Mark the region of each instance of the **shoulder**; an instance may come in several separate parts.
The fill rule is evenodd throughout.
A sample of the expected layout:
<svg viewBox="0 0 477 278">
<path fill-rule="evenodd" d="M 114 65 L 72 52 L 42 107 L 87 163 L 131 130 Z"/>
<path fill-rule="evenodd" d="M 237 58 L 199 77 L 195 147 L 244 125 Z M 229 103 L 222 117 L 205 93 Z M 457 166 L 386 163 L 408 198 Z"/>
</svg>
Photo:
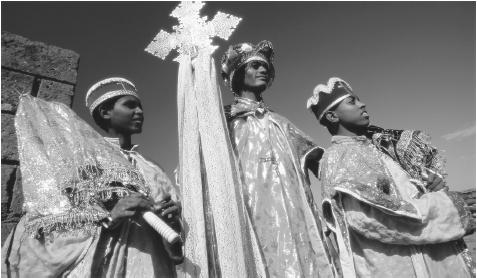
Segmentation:
<svg viewBox="0 0 477 278">
<path fill-rule="evenodd" d="M 163 173 L 165 173 L 164 168 L 157 162 L 153 159 L 149 157 L 144 155 L 141 153 L 137 152 L 138 156 L 140 156 L 143 160 L 144 161 L 150 166 Z"/>
<path fill-rule="evenodd" d="M 334 144 L 334 142 L 331 146 L 325 149 L 322 159 L 320 163 L 327 166 L 332 167 L 341 165 L 342 166 L 348 162 L 359 160 L 361 156 L 363 156 L 366 151 L 363 147 L 358 144 Z"/>
</svg>

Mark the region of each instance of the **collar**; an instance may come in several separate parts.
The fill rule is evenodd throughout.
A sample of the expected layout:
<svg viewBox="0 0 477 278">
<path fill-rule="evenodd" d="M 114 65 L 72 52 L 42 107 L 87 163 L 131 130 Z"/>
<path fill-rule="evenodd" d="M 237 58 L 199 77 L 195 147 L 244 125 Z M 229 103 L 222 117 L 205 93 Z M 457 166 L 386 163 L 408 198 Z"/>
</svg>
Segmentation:
<svg viewBox="0 0 477 278">
<path fill-rule="evenodd" d="M 129 152 L 136 152 L 139 147 L 139 145 L 133 145 L 131 149 L 129 150 L 122 149 L 120 145 L 120 141 L 119 138 L 109 137 L 104 137 L 105 140 L 114 146 L 118 148 L 122 151 Z"/>
<path fill-rule="evenodd" d="M 240 97 L 236 97 L 234 98 L 234 102 L 231 106 L 231 110 L 230 113 L 232 117 L 239 115 L 239 114 L 243 116 L 246 115 L 257 113 L 262 114 L 264 114 L 270 110 L 269 106 L 264 103 L 263 100 L 259 101 L 256 101 L 245 98 Z"/>
<path fill-rule="evenodd" d="M 331 140 L 333 144 L 349 143 L 360 142 L 364 143 L 368 143 L 370 142 L 368 138 L 367 137 L 363 135 L 359 136 L 351 136 L 335 135 L 334 137 L 333 135 Z"/>
</svg>

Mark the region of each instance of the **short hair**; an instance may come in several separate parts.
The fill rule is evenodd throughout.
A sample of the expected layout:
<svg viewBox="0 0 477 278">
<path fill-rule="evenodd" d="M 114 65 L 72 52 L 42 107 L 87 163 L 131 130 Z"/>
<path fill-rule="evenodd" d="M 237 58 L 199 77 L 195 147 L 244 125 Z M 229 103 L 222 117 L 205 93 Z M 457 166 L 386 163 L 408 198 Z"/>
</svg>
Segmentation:
<svg viewBox="0 0 477 278">
<path fill-rule="evenodd" d="M 94 122 L 103 130 L 108 132 L 109 125 L 109 121 L 105 120 L 102 116 L 101 118 L 100 109 L 110 110 L 114 108 L 114 106 L 118 99 L 119 99 L 124 96 L 122 94 L 121 96 L 117 96 L 107 100 L 102 103 L 95 108 L 92 114 Z"/>
<path fill-rule="evenodd" d="M 332 107 L 327 111 L 325 113 L 319 121 L 321 125 L 325 126 L 331 135 L 336 135 L 338 131 L 338 124 L 330 122 L 326 117 L 326 113 L 330 111 L 334 111 L 337 107 L 340 104 L 338 103 Z M 317 113 L 317 105 L 315 105 L 311 107 L 311 109 L 317 119 L 318 119 L 319 115 Z"/>
<path fill-rule="evenodd" d="M 243 65 L 243 66 L 236 70 L 233 76 L 233 80 L 231 80 L 231 86 L 232 90 L 235 94 L 239 94 L 242 89 L 244 85 L 245 71 L 246 68 L 248 63 L 247 63 Z"/>
</svg>

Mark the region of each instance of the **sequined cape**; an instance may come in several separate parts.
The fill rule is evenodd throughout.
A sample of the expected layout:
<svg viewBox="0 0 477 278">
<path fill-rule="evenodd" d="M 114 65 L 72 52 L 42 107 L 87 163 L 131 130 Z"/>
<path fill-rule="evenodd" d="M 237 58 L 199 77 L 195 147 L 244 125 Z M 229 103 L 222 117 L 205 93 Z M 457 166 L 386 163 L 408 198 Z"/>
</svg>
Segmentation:
<svg viewBox="0 0 477 278">
<path fill-rule="evenodd" d="M 382 151 L 388 155 L 401 165 L 404 170 L 410 174 L 412 178 L 422 180 L 421 174 L 423 166 L 438 173 L 444 178 L 447 176 L 445 168 L 446 161 L 445 158 L 437 148 L 432 145 L 430 136 L 422 131 L 416 130 L 407 130 L 385 129 L 375 126 L 368 127 L 368 133 L 367 137 L 371 139 L 373 143 Z"/>
<path fill-rule="evenodd" d="M 309 185 L 305 169 L 307 156 L 313 154 L 317 157 L 321 157 L 322 149 L 314 144 L 311 139 L 285 118 L 272 111 L 262 102 L 257 102 L 243 98 L 236 98 L 233 104 L 224 109 L 228 120 L 232 144 L 239 163 L 244 195 L 244 201 L 253 227 L 259 242 L 259 247 L 266 263 L 266 269 L 268 277 L 333 277 L 333 270 L 323 243 L 321 225 L 317 209 Z"/>
<path fill-rule="evenodd" d="M 422 194 L 420 187 L 413 182 L 411 176 L 391 157 L 378 149 L 370 140 L 363 136 L 352 137 L 342 136 L 333 136 L 332 146 L 326 150 L 320 165 L 320 178 L 323 188 L 323 215 L 328 227 L 336 237 L 339 250 L 340 262 L 344 277 L 450 277 L 473 277 L 472 271 L 465 259 L 456 248 L 454 242 L 472 230 L 472 220 L 470 212 L 465 209 L 463 198 L 454 192 L 433 192 Z"/>
<path fill-rule="evenodd" d="M 446 164 L 446 160 L 439 149 L 431 143 L 431 137 L 423 131 L 417 130 L 407 130 L 385 129 L 375 126 L 369 126 L 367 138 L 370 138 L 375 146 L 384 153 L 388 155 L 400 165 L 413 179 L 418 189 L 423 193 L 428 192 L 424 184 L 422 174 L 423 168 L 427 168 L 439 174 L 446 181 L 447 173 L 445 168 Z M 464 240 L 460 239 L 455 241 L 455 246 L 468 265 L 468 267 L 475 277 L 475 262 Z"/>
<path fill-rule="evenodd" d="M 140 219 L 120 225 L 114 230 L 108 231 L 101 227 L 99 220 L 108 215 L 105 202 L 112 200 L 113 196 L 122 197 L 133 189 L 145 191 L 158 202 L 167 190 L 175 197 L 174 188 L 163 171 L 156 165 L 146 160 L 133 150 L 127 154 L 137 162 L 137 166 L 132 165 L 121 151 L 118 144 L 109 142 L 77 116 L 70 108 L 63 104 L 45 101 L 29 96 L 23 96 L 20 100 L 16 121 L 25 201 L 24 206 L 25 214 L 7 238 L 2 249 L 2 276 L 39 277 L 135 277 L 154 273 L 169 276 L 174 275 L 174 266 L 171 262 L 171 257 L 156 232 Z M 151 245 L 150 241 L 158 243 Z"/>
</svg>

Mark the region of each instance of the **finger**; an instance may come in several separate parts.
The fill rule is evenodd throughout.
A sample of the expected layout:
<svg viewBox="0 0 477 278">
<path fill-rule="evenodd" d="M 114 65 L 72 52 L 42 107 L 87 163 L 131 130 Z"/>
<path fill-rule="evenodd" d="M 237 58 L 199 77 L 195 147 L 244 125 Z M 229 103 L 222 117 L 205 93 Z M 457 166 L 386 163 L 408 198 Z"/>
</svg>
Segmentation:
<svg viewBox="0 0 477 278">
<path fill-rule="evenodd" d="M 171 199 L 171 195 L 168 193 L 164 194 L 164 195 L 161 201 L 159 202 L 161 203 L 165 203 L 170 201 Z"/>
<path fill-rule="evenodd" d="M 165 210 L 161 213 L 161 216 L 165 216 L 169 214 L 176 215 L 178 214 L 179 210 L 180 209 L 176 206 L 172 206 L 174 207 L 171 207 Z"/>
<path fill-rule="evenodd" d="M 445 190 L 447 188 L 445 184 L 443 183 L 442 183 L 438 184 L 438 185 L 434 187 L 434 191 L 435 191 Z"/>
<path fill-rule="evenodd" d="M 137 205 L 138 208 L 140 208 L 148 210 L 153 210 L 154 206 L 154 204 L 151 200 L 141 199 Z"/>
<path fill-rule="evenodd" d="M 152 210 L 154 205 L 152 201 L 142 198 L 131 198 L 133 199 L 129 199 L 127 203 L 123 204 L 125 205 L 125 209 L 134 211 L 135 210 Z"/>
<path fill-rule="evenodd" d="M 433 173 L 431 171 L 428 175 L 428 179 L 427 181 L 428 185 L 433 185 L 436 181 L 437 176 Z"/>
<path fill-rule="evenodd" d="M 154 210 L 157 211 L 164 210 L 176 204 L 175 203 L 175 202 L 171 200 L 165 203 L 156 203 L 154 206 Z"/>
<path fill-rule="evenodd" d="M 112 216 L 113 219 L 118 220 L 131 217 L 135 215 L 135 212 L 133 211 L 124 210 L 122 211 L 118 211 L 113 215 Z"/>
<path fill-rule="evenodd" d="M 432 191 L 438 191 L 444 189 L 446 186 L 445 182 L 442 180 L 435 180 L 435 181 L 432 186 Z"/>
</svg>

